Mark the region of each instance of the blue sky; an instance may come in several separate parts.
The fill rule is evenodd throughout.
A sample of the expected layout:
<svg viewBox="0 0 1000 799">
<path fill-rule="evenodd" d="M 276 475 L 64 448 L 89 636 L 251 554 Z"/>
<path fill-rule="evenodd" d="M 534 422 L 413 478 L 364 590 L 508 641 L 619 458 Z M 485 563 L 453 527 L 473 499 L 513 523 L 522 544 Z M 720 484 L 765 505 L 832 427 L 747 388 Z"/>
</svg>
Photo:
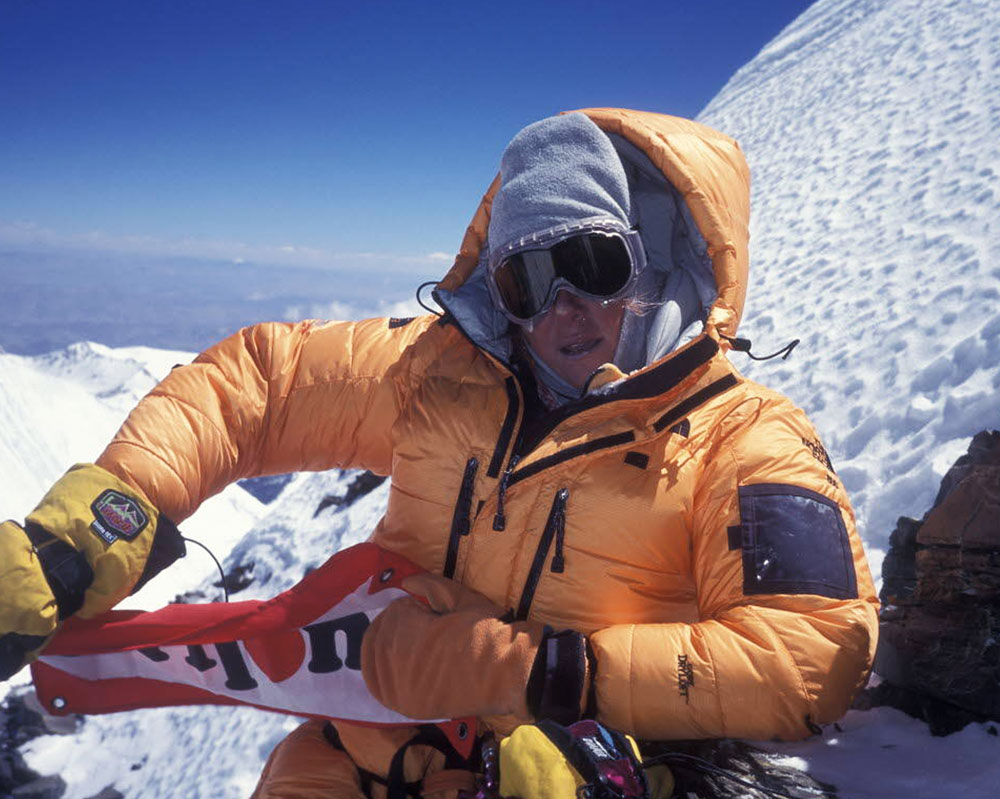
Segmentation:
<svg viewBox="0 0 1000 799">
<path fill-rule="evenodd" d="M 404 264 L 432 253 L 453 253 L 509 137 L 530 121 L 570 108 L 614 104 L 694 117 L 736 71 L 810 4 L 807 0 L 665 0 L 626 2 L 363 2 L 188 0 L 4 0 L 0 5 L 0 246 L 8 250 L 58 245 L 103 248 L 314 265 L 349 261 L 359 253 L 379 253 Z"/>
</svg>

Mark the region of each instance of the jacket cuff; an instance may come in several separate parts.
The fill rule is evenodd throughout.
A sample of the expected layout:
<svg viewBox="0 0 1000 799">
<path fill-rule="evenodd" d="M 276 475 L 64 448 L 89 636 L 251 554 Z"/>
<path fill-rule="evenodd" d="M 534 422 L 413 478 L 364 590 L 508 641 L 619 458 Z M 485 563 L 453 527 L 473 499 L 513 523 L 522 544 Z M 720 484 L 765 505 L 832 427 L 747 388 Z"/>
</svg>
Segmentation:
<svg viewBox="0 0 1000 799">
<path fill-rule="evenodd" d="M 589 688 L 587 647 L 586 636 L 571 630 L 556 632 L 547 627 L 533 664 L 527 686 L 527 704 L 530 712 L 537 719 L 550 719 L 562 725 L 568 725 L 580 719 L 583 705 Z"/>
</svg>

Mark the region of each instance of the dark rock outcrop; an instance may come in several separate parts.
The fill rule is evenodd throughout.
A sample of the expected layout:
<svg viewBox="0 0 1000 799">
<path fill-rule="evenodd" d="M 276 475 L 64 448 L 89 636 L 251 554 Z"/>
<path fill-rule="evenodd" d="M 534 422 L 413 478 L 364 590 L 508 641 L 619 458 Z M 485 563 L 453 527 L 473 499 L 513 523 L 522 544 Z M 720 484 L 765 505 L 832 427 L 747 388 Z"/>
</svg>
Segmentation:
<svg viewBox="0 0 1000 799">
<path fill-rule="evenodd" d="M 31 694 L 11 692 L 0 707 L 0 799 L 59 799 L 66 790 L 66 783 L 57 775 L 43 776 L 29 768 L 18 748 L 32 739 L 54 732 L 46 726 L 44 717 L 25 699 Z"/>
<path fill-rule="evenodd" d="M 642 753 L 645 760 L 662 758 L 672 771 L 675 781 L 675 796 L 691 799 L 772 799 L 777 794 L 797 799 L 835 799 L 838 795 L 836 786 L 816 780 L 804 771 L 781 762 L 781 757 L 763 751 L 746 742 L 733 739 L 717 739 L 644 744 Z"/>
<path fill-rule="evenodd" d="M 343 497 L 331 494 L 324 497 L 318 505 L 314 513 L 314 518 L 327 508 L 331 506 L 341 509 L 348 507 L 361 497 L 365 496 L 379 486 L 386 480 L 386 476 L 377 475 L 370 471 L 359 472 L 348 486 Z"/>
<path fill-rule="evenodd" d="M 64 780 L 57 775 L 51 775 L 38 778 L 27 783 L 22 784 L 12 790 L 10 796 L 14 799 L 59 799 L 65 792 L 67 786 Z"/>
<path fill-rule="evenodd" d="M 1000 720 L 1000 431 L 978 433 L 967 451 L 946 475 L 932 509 L 919 521 L 901 517 L 890 540 L 890 550 L 884 562 L 880 638 L 875 670 L 885 680 L 861 701 L 871 704 L 890 704 L 927 721 L 935 734 L 947 734 L 972 721 Z"/>
<path fill-rule="evenodd" d="M 112 786 L 107 786 L 99 792 L 87 798 L 90 799 L 124 799 L 124 795 Z"/>
<path fill-rule="evenodd" d="M 254 583 L 254 571 L 255 563 L 252 561 L 245 564 L 237 564 L 233 566 L 225 573 L 224 582 L 221 580 L 214 582 L 213 585 L 220 588 L 224 587 L 230 596 L 247 588 Z"/>
<path fill-rule="evenodd" d="M 261 502 L 265 504 L 270 504 L 278 497 L 294 476 L 294 472 L 276 475 L 270 475 L 240 480 L 237 484 Z"/>
</svg>

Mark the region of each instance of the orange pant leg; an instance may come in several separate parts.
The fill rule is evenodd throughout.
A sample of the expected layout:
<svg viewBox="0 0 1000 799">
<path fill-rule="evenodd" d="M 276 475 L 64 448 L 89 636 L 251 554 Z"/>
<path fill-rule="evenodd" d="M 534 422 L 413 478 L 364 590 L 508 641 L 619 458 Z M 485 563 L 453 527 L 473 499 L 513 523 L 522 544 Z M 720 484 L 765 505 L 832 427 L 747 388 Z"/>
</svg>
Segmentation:
<svg viewBox="0 0 1000 799">
<path fill-rule="evenodd" d="M 323 734 L 324 721 L 312 720 L 303 723 L 278 744 L 270 755 L 251 799 L 366 799 L 361 790 L 357 769 L 347 754 L 334 748 Z"/>
</svg>

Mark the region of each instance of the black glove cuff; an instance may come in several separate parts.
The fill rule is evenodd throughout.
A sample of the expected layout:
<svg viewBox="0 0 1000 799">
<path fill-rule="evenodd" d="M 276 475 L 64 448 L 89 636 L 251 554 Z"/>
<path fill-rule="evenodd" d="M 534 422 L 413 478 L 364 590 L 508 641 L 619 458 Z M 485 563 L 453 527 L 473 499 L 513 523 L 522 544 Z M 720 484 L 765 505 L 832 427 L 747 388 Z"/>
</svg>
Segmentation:
<svg viewBox="0 0 1000 799">
<path fill-rule="evenodd" d="M 586 706 L 583 714 L 583 718 L 590 719 L 596 719 L 597 713 L 597 659 L 589 640 L 585 638 L 585 653 L 589 677 Z"/>
<path fill-rule="evenodd" d="M 26 664 L 27 654 L 43 646 L 47 640 L 47 636 L 36 636 L 13 633 L 0 634 L 0 681 L 5 681 L 18 672 Z"/>
<path fill-rule="evenodd" d="M 183 537 L 175 524 L 160 512 L 157 518 L 154 536 L 149 554 L 142 572 L 137 582 L 130 593 L 134 594 L 138 591 L 151 579 L 178 559 L 186 555 L 186 548 Z"/>
<path fill-rule="evenodd" d="M 528 680 L 527 691 L 528 708 L 536 719 L 550 719 L 562 725 L 571 724 L 580 718 L 587 669 L 586 638 L 581 634 L 571 630 L 556 632 L 546 628 Z"/>
</svg>

